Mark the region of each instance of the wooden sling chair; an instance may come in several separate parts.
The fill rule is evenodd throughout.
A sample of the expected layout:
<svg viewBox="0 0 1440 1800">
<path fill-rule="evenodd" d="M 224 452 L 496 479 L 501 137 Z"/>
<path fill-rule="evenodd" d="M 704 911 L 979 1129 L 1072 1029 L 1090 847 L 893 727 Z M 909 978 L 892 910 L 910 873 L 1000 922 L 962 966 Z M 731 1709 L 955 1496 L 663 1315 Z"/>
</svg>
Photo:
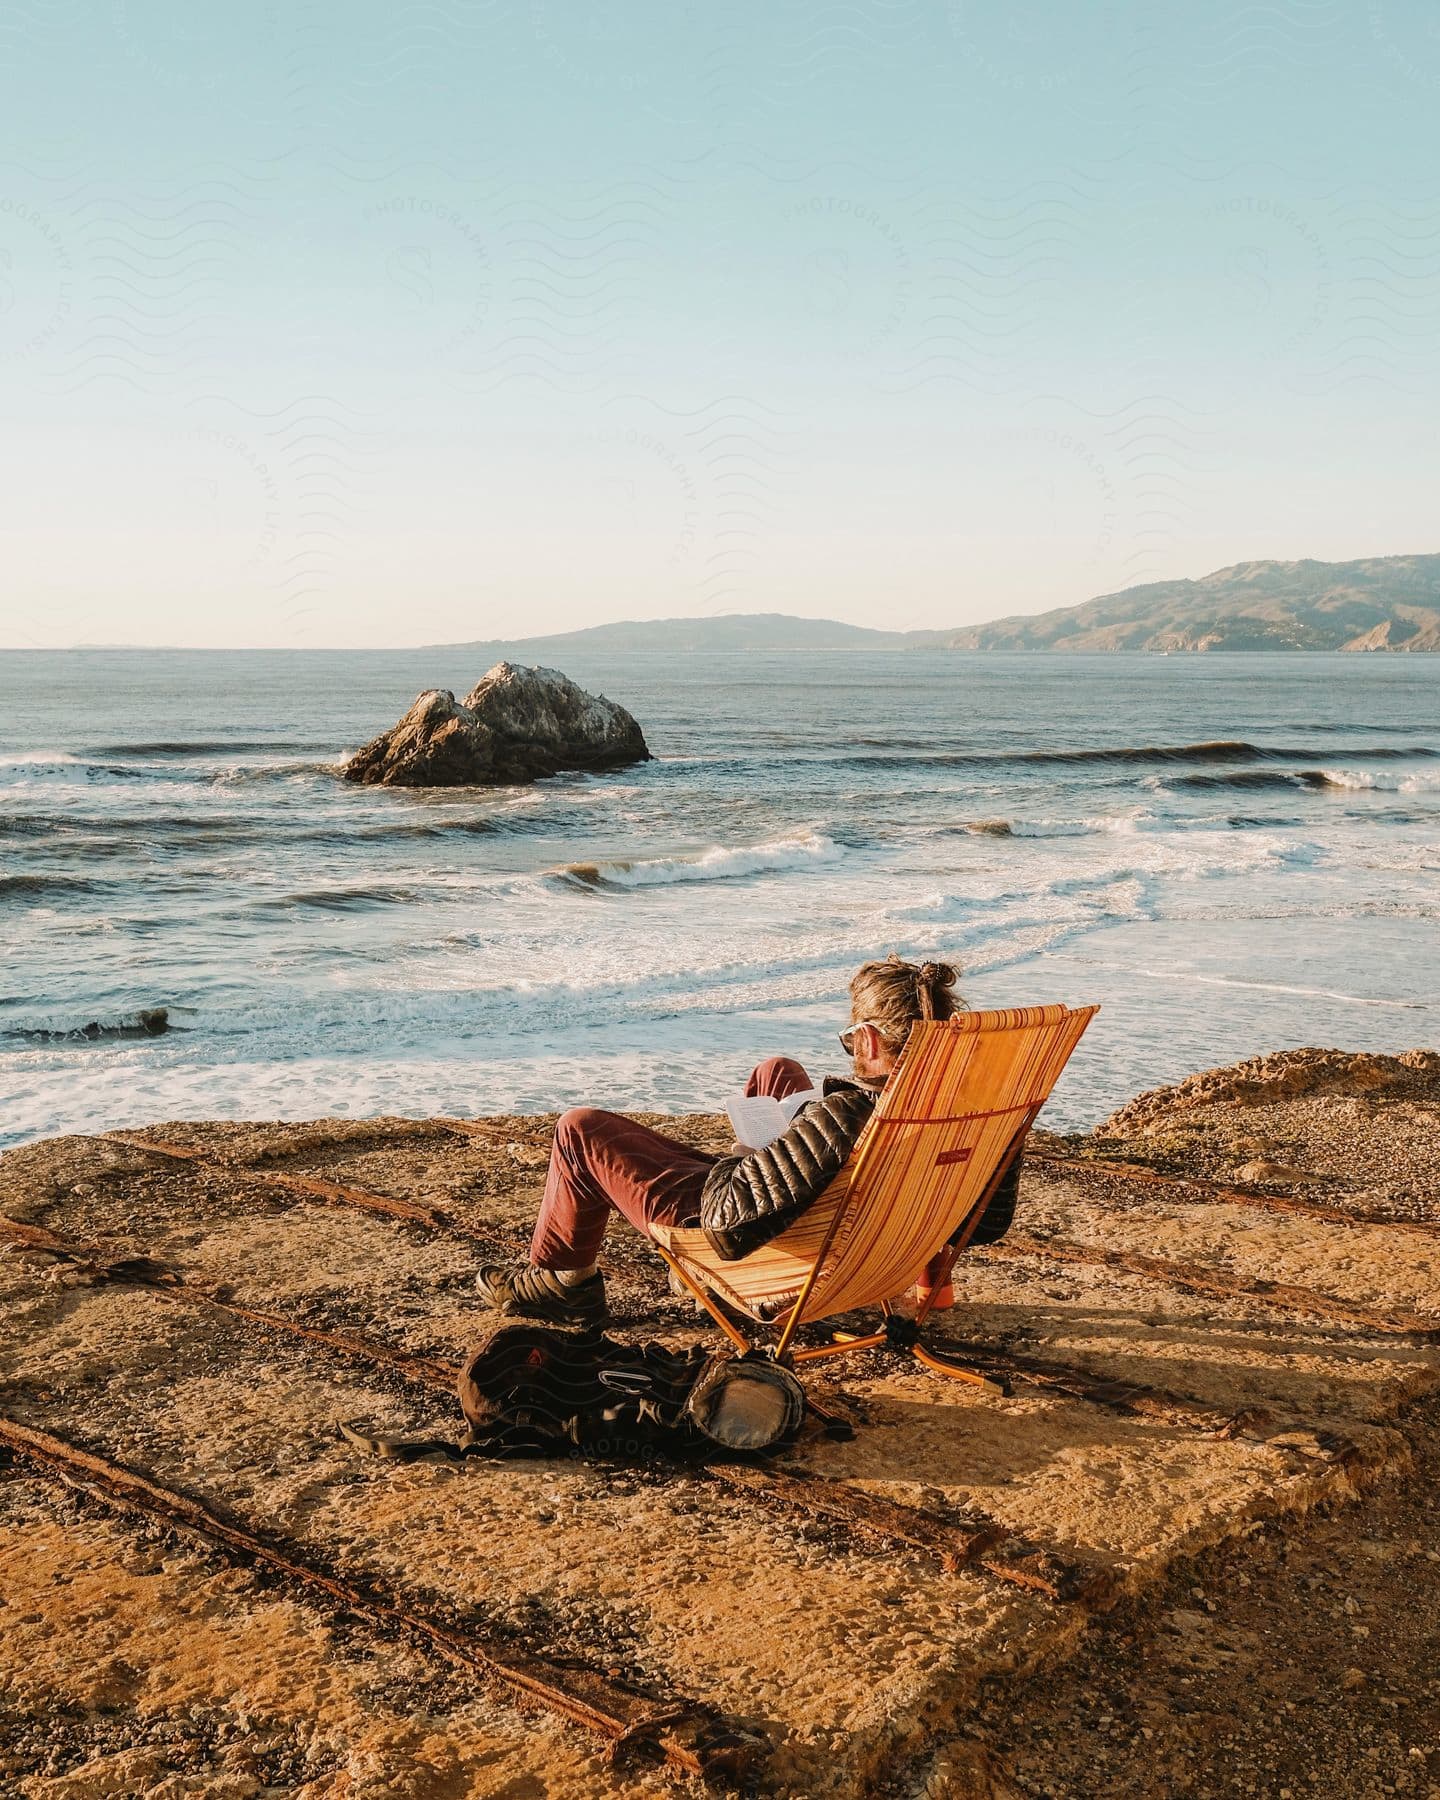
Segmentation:
<svg viewBox="0 0 1440 1800">
<path fill-rule="evenodd" d="M 768 1354 L 794 1364 L 890 1345 L 908 1350 L 928 1368 L 1002 1393 L 1002 1386 L 925 1348 L 920 1335 L 935 1298 L 967 1244 L 1097 1007 L 1056 1006 L 965 1012 L 945 1021 L 918 1022 L 848 1162 L 816 1201 L 785 1232 L 741 1260 L 721 1260 L 700 1229 L 653 1227 L 651 1236 L 667 1264 L 742 1353 L 763 1348 L 734 1321 L 733 1312 L 761 1326 L 779 1325 L 779 1336 Z M 798 1327 L 877 1304 L 885 1317 L 882 1328 L 867 1335 L 838 1334 L 827 1344 L 795 1347 Z M 914 1320 L 902 1317 L 891 1307 L 935 1257 L 942 1259 Z"/>
</svg>

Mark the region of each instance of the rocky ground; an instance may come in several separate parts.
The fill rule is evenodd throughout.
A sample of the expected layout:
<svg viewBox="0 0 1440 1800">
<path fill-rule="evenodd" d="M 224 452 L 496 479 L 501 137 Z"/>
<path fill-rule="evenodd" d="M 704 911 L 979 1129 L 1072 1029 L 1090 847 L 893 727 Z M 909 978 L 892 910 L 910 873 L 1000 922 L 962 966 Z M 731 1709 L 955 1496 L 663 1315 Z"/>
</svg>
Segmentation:
<svg viewBox="0 0 1440 1800">
<path fill-rule="evenodd" d="M 1279 1194 L 1323 1196 L 1349 1211 L 1394 1219 L 1431 1217 L 1440 1147 L 1440 1053 L 1416 1049 L 1398 1057 L 1300 1049 L 1194 1075 L 1176 1086 L 1141 1094 L 1074 1147 L 1087 1158 L 1103 1158 L 1112 1151 L 1161 1171 L 1209 1177 Z"/>
<path fill-rule="evenodd" d="M 1124 1609 L 1091 1636 L 1058 1683 L 1049 1672 L 1024 1684 L 996 1686 L 977 1707 L 967 1738 L 948 1754 L 987 1773 L 996 1798 L 1009 1794 L 1147 1800 L 1162 1795 L 1368 1800 L 1395 1793 L 1433 1800 L 1440 1794 L 1440 1541 L 1433 1497 L 1440 1482 L 1440 1407 L 1421 1401 L 1405 1424 L 1415 1463 L 1357 1504 L 1312 1514 L 1303 1533 L 1267 1528 L 1248 1542 L 1176 1569 L 1160 1592 Z"/>
<path fill-rule="evenodd" d="M 119 1795 L 372 1800 L 662 1793 L 686 1779 L 663 1764 L 702 1746 L 720 1786 L 792 1796 L 1440 1795 L 1440 1543 L 1428 1507 L 1440 1451 L 1440 1058 L 1344 1058 L 1308 1051 L 1208 1075 L 1137 1100 L 1085 1140 L 1037 1136 L 1012 1236 L 968 1260 L 942 1336 L 1013 1389 L 999 1400 L 886 1354 L 845 1368 L 832 1397 L 859 1422 L 850 1443 L 809 1433 L 758 1492 L 706 1471 L 567 1463 L 404 1465 L 363 1459 L 334 1436 L 340 1417 L 388 1431 L 455 1431 L 448 1371 L 481 1323 L 469 1284 L 477 1260 L 520 1253 L 543 1175 L 549 1120 L 159 1126 L 133 1140 L 66 1137 L 0 1156 L 0 1499 L 0 1790 L 37 1800 Z M 611 1262 L 617 1332 L 695 1342 L 703 1329 L 637 1239 L 615 1234 Z M 613 1729 L 516 1701 L 516 1669 L 640 1724 L 638 1745 L 611 1758 Z M 160 1493 L 251 1533 L 260 1558 L 156 1510 Z M 714 1144 L 719 1122 L 693 1117 L 666 1128 Z M 1000 1548 L 948 1558 L 981 1523 Z M 117 1490 L 117 1469 L 152 1485 Z"/>
</svg>

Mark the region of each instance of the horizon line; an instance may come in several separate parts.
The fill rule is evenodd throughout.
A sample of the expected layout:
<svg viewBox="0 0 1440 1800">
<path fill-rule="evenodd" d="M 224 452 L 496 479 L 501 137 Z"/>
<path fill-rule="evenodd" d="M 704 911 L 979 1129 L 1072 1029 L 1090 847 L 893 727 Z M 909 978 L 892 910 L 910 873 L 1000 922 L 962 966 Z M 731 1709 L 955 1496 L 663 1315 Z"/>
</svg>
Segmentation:
<svg viewBox="0 0 1440 1800">
<path fill-rule="evenodd" d="M 711 613 L 673 613 L 646 618 L 624 617 L 525 636 L 503 636 L 383 645 L 208 644 L 163 643 L 138 641 L 38 645 L 0 643 L 0 652 L 45 653 L 91 651 L 207 652 L 232 653 L 280 651 L 297 654 L 364 653 L 383 654 L 529 645 L 576 637 L 614 627 L 768 619 L 802 624 L 839 626 L 881 637 L 941 637 L 1002 623 L 1076 611 L 1099 600 L 1115 598 L 1146 588 L 1184 582 L 1194 584 L 1255 564 L 1291 565 L 1314 564 L 1339 568 L 1358 563 L 1409 560 L 1440 555 L 1438 551 L 1401 551 L 1335 560 L 1311 557 L 1248 557 L 1207 570 L 1204 575 L 1163 577 L 1094 595 L 1075 603 L 1004 614 L 968 624 L 890 628 L 830 617 L 771 611 Z M 1008 652 L 977 649 L 966 651 L 944 644 L 924 646 L 917 643 L 909 647 L 947 649 L 956 654 L 994 655 Z M 1156 654 L 1160 652 L 1111 650 L 1093 654 Z M 1220 652 L 1224 654 L 1275 654 L 1266 650 Z M 834 650 L 841 646 L 809 645 L 804 648 Z M 1044 650 L 1024 650 L 1011 654 L 1046 654 Z M 902 645 L 867 646 L 900 650 Z"/>
</svg>

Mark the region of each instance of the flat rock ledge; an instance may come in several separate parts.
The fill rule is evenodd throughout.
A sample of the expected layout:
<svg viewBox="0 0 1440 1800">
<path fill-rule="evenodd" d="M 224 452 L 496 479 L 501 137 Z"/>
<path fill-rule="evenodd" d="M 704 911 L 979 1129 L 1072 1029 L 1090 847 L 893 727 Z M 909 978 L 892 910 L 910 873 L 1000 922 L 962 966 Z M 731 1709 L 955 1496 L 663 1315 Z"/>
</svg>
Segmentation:
<svg viewBox="0 0 1440 1800">
<path fill-rule="evenodd" d="M 809 1432 L 780 1461 L 744 1470 L 543 1459 L 448 1464 L 363 1458 L 335 1431 L 341 1419 L 390 1436 L 454 1433 L 457 1358 L 489 1320 L 473 1289 L 476 1264 L 523 1256 L 548 1161 L 553 1116 L 158 1124 L 142 1131 L 32 1143 L 0 1154 L 0 1430 L 15 1446 L 0 1473 L 0 1790 L 30 1800 L 257 1800 L 284 1793 L 298 1800 L 672 1800 L 689 1793 L 657 1760 L 678 1720 L 713 1717 L 748 1754 L 731 1792 L 788 1800 L 1013 1800 L 1023 1795 L 1425 1796 L 1436 1734 L 1430 1470 L 1440 1371 L 1440 1099 L 1375 1089 L 1373 1059 L 1349 1059 L 1352 1088 L 1292 1095 L 1285 1068 L 1342 1076 L 1334 1051 L 1266 1061 L 1272 1099 L 1194 1109 L 1185 1169 L 1230 1167 L 1236 1129 L 1312 1179 L 1277 1206 L 1222 1183 L 1159 1181 L 1105 1138 L 1037 1144 L 1013 1232 L 963 1260 L 956 1311 L 938 1317 L 936 1343 L 1011 1380 L 1002 1398 L 884 1352 L 829 1366 L 806 1384 L 857 1424 L 848 1443 Z M 637 1234 L 613 1231 L 605 1249 L 617 1334 L 713 1348 L 721 1341 Z M 215 1534 L 165 1527 L 162 1495 L 181 1496 L 286 1561 L 286 1577 Z M 1406 1502 L 1404 1529 L 1379 1542 L 1372 1514 L 1321 1514 L 1362 1498 L 1382 1481 Z M 1256 1775 L 1230 1743 L 1279 1720 L 1287 1774 Z M 723 1149 L 727 1120 L 642 1116 L 700 1149 Z M 1271 1610 L 1253 1611 L 1263 1557 L 1298 1573 Z M 1158 1647 L 1133 1688 L 1108 1675 L 1132 1638 Z M 1023 1730 L 1018 1752 L 983 1737 L 989 1707 Z M 1378 1066 L 1392 1083 L 1431 1080 L 1424 1054 Z M 387 1601 L 405 1633 L 349 1603 L 361 1585 Z M 656 1726 L 623 1744 L 612 1728 L 636 1716 Z M 1255 1067 L 1209 1076 L 1249 1092 Z M 46 1440 L 90 1462 L 45 1462 Z M 117 1468 L 151 1486 L 116 1490 Z"/>
<path fill-rule="evenodd" d="M 449 689 L 422 692 L 401 719 L 354 754 L 340 767 L 343 780 L 369 785 L 424 787 L 527 783 L 565 771 L 601 771 L 652 759 L 638 721 L 624 708 L 602 696 L 591 695 L 557 670 L 502 662 L 492 667 L 461 703 Z"/>
</svg>

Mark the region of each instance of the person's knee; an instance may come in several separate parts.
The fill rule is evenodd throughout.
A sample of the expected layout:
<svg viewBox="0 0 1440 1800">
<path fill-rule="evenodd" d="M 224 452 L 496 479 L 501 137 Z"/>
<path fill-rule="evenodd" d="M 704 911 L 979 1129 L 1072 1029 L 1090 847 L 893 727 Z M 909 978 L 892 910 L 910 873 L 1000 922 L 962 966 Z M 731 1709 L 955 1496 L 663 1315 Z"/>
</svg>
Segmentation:
<svg viewBox="0 0 1440 1800">
<path fill-rule="evenodd" d="M 600 1109 L 589 1107 L 576 1107 L 567 1110 L 558 1119 L 555 1130 L 555 1141 L 568 1148 L 593 1140 L 611 1115 Z"/>
<path fill-rule="evenodd" d="M 753 1095 L 781 1095 L 804 1090 L 811 1085 L 807 1071 L 796 1059 L 784 1056 L 773 1056 L 759 1063 L 752 1072 L 746 1092 Z"/>
</svg>

